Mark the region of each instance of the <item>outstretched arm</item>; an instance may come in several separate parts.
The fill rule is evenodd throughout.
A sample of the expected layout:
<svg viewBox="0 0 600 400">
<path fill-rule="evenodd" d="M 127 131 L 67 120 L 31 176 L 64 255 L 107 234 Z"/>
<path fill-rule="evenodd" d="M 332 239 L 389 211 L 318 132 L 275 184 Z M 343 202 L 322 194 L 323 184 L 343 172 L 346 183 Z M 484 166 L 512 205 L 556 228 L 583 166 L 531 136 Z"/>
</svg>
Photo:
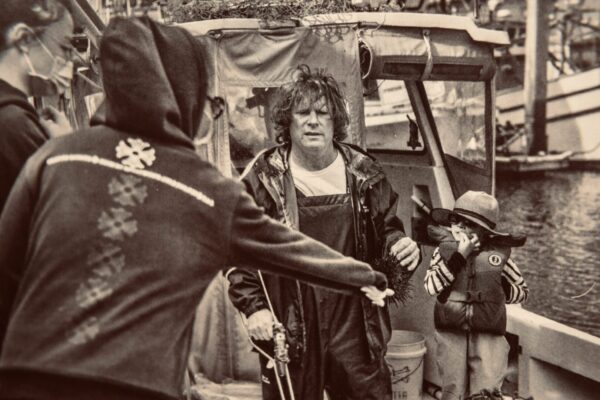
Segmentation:
<svg viewBox="0 0 600 400">
<path fill-rule="evenodd" d="M 356 293 L 360 287 L 373 285 L 383 290 L 387 284 L 384 274 L 373 271 L 369 265 L 349 257 L 344 256 L 321 243 L 266 216 L 247 193 L 241 193 L 232 224 L 231 265 L 247 265 L 274 273 L 343 292 Z"/>
</svg>

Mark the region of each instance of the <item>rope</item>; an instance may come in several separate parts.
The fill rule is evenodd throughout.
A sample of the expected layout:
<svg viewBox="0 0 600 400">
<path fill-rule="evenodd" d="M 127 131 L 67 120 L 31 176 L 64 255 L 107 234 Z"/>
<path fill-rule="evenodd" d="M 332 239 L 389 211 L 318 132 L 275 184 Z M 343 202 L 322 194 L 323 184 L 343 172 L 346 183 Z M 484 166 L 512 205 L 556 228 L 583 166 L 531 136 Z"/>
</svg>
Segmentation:
<svg viewBox="0 0 600 400">
<path fill-rule="evenodd" d="M 242 313 L 238 311 L 244 323 L 242 324 L 247 335 L 249 339 L 251 345 L 256 351 L 262 355 L 268 360 L 273 363 L 273 368 L 275 368 L 275 359 L 266 352 L 261 349 L 253 340 L 250 334 L 246 325 L 245 320 Z M 281 399 L 285 400 L 285 396 L 281 382 L 281 381 L 276 371 L 274 371 L 274 374 L 280 395 Z M 292 389 L 291 381 L 289 375 L 289 370 L 286 364 L 286 370 L 287 380 L 289 392 L 291 395 L 291 400 L 294 400 L 293 387 Z M 274 319 L 276 317 L 273 315 Z M 262 283 L 262 276 L 261 281 Z"/>
<path fill-rule="evenodd" d="M 572 154 L 575 155 L 586 154 L 591 153 L 598 149 L 600 146 L 600 142 L 598 142 L 594 147 L 588 150 L 583 150 L 575 152 Z"/>
<path fill-rule="evenodd" d="M 431 74 L 433 66 L 433 57 L 431 44 L 430 37 L 430 33 L 429 29 L 424 29 L 422 33 L 426 48 L 427 52 L 427 59 L 425 67 L 421 76 L 420 80 L 425 80 L 429 78 Z"/>
<path fill-rule="evenodd" d="M 248 337 L 252 347 L 260 354 L 273 363 L 274 374 L 279 391 L 282 400 L 286 399 L 280 377 L 276 370 L 276 359 L 271 356 L 257 345 L 252 338 L 248 330 L 245 319 L 242 313 L 238 310 L 243 322 L 244 329 Z M 258 274 L 267 302 L 268 306 L 273 318 L 275 324 L 281 324 L 277 318 L 261 272 L 259 269 Z M 290 400 L 295 400 L 295 398 L 288 365 L 285 362 L 285 368 L 286 382 L 288 386 L 288 392 L 290 395 Z"/>
<path fill-rule="evenodd" d="M 258 275 L 266 297 L 269 308 L 272 314 L 273 318 L 276 323 L 280 323 L 279 322 L 275 314 L 270 297 L 266 288 L 262 274 L 260 270 L 258 270 Z"/>
<path fill-rule="evenodd" d="M 572 299 L 577 299 L 585 296 L 591 292 L 594 288 L 596 284 L 596 282 L 593 282 L 592 286 L 587 290 L 583 293 L 575 296 L 571 296 Z"/>
<path fill-rule="evenodd" d="M 258 276 L 259 276 L 264 293 L 275 324 L 281 324 L 277 318 L 269 295 L 263 278 L 262 272 L 258 269 Z M 286 380 L 291 400 L 295 400 L 291 379 L 289 374 L 289 370 L 287 362 L 283 362 L 285 363 L 285 370 Z M 276 365 L 274 365 L 274 375 L 275 375 L 282 399 L 284 399 L 283 391 L 279 377 L 278 373 L 275 369 L 276 369 Z M 277 362 L 273 357 L 273 363 Z M 289 361 L 289 359 L 286 360 Z"/>
</svg>

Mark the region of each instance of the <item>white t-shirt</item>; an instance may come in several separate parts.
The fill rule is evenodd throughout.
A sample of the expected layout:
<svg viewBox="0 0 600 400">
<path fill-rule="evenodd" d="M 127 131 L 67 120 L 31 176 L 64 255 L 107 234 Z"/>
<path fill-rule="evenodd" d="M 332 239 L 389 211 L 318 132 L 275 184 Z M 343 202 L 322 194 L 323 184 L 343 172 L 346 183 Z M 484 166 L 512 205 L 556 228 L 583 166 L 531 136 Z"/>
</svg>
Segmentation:
<svg viewBox="0 0 600 400">
<path fill-rule="evenodd" d="M 339 150 L 333 163 L 323 169 L 315 171 L 311 171 L 307 170 L 298 164 L 294 162 L 292 157 L 289 157 L 290 169 L 296 188 L 306 196 L 313 196 L 339 194 L 347 192 L 345 163 Z"/>
</svg>

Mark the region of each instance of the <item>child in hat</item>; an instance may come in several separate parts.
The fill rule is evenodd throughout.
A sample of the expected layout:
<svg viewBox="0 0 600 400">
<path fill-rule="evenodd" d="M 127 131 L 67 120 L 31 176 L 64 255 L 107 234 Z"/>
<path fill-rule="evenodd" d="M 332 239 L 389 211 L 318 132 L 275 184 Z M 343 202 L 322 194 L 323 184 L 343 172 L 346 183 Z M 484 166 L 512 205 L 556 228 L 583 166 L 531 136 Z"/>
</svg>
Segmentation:
<svg viewBox="0 0 600 400">
<path fill-rule="evenodd" d="M 461 400 L 485 390 L 494 390 L 498 393 L 503 380 L 507 364 L 509 346 L 504 336 L 506 328 L 506 303 L 521 303 L 527 299 L 528 288 L 516 264 L 510 259 L 511 247 L 522 246 L 526 238 L 494 231 L 499 215 L 498 201 L 492 196 L 483 192 L 468 191 L 457 199 L 453 210 L 437 208 L 432 210 L 431 217 L 439 226 L 429 226 L 429 236 L 440 245 L 434 250 L 425 279 L 425 289 L 432 296 L 437 296 L 434 315 L 436 329 L 437 357 L 442 383 L 443 400 Z"/>
</svg>

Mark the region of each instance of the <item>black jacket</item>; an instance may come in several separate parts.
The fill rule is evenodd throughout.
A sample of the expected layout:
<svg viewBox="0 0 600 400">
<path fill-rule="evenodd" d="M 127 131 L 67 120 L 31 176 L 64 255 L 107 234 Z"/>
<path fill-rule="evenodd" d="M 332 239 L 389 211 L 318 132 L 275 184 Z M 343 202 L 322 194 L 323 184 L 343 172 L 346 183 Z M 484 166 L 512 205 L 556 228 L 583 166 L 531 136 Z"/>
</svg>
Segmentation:
<svg viewBox="0 0 600 400">
<path fill-rule="evenodd" d="M 0 214 L 11 189 L 20 171 L 29 157 L 49 138 L 39 122 L 39 118 L 33 107 L 28 101 L 25 94 L 4 81 L 0 79 Z"/>
<path fill-rule="evenodd" d="M 370 284 L 385 284 L 385 278 L 363 263 L 345 257 L 267 217 L 246 192 L 242 184 L 226 178 L 196 155 L 192 139 L 198 128 L 206 94 L 203 53 L 196 39 L 180 28 L 163 26 L 147 19 L 114 19 L 106 28 L 100 50 L 106 100 L 104 122 L 95 127 L 47 142 L 27 163 L 17 181 L 0 220 L 0 393 L 8 397 L 113 399 L 133 387 L 141 398 L 180 398 L 196 305 L 213 276 L 227 265 L 251 259 L 269 271 L 330 286 L 340 286 L 347 289 Z M 70 387 L 81 389 L 66 393 L 58 391 L 66 379 Z M 103 391 L 84 390 L 89 386 Z"/>
<path fill-rule="evenodd" d="M 344 143 L 335 143 L 343 156 L 350 181 L 356 231 L 356 257 L 371 264 L 380 257 L 400 238 L 405 236 L 402 223 L 396 214 L 398 206 L 398 197 L 387 180 L 380 165 L 369 155 L 358 148 Z M 244 180 L 248 190 L 269 215 L 297 229 L 298 225 L 298 212 L 293 181 L 288 166 L 287 158 L 289 149 L 284 146 L 270 149 L 260 155 L 246 170 Z M 266 286 L 278 318 L 286 327 L 291 356 L 295 359 L 299 358 L 305 347 L 305 332 L 301 301 L 301 292 L 297 281 L 264 274 Z M 247 316 L 257 311 L 268 307 L 262 286 L 255 271 L 242 268 L 237 268 L 227 272 L 230 283 L 229 295 L 235 306 Z M 373 358 L 384 356 L 391 333 L 391 326 L 388 307 L 381 308 L 373 305 L 365 298 L 363 304 L 364 321 L 370 353 Z"/>
</svg>

